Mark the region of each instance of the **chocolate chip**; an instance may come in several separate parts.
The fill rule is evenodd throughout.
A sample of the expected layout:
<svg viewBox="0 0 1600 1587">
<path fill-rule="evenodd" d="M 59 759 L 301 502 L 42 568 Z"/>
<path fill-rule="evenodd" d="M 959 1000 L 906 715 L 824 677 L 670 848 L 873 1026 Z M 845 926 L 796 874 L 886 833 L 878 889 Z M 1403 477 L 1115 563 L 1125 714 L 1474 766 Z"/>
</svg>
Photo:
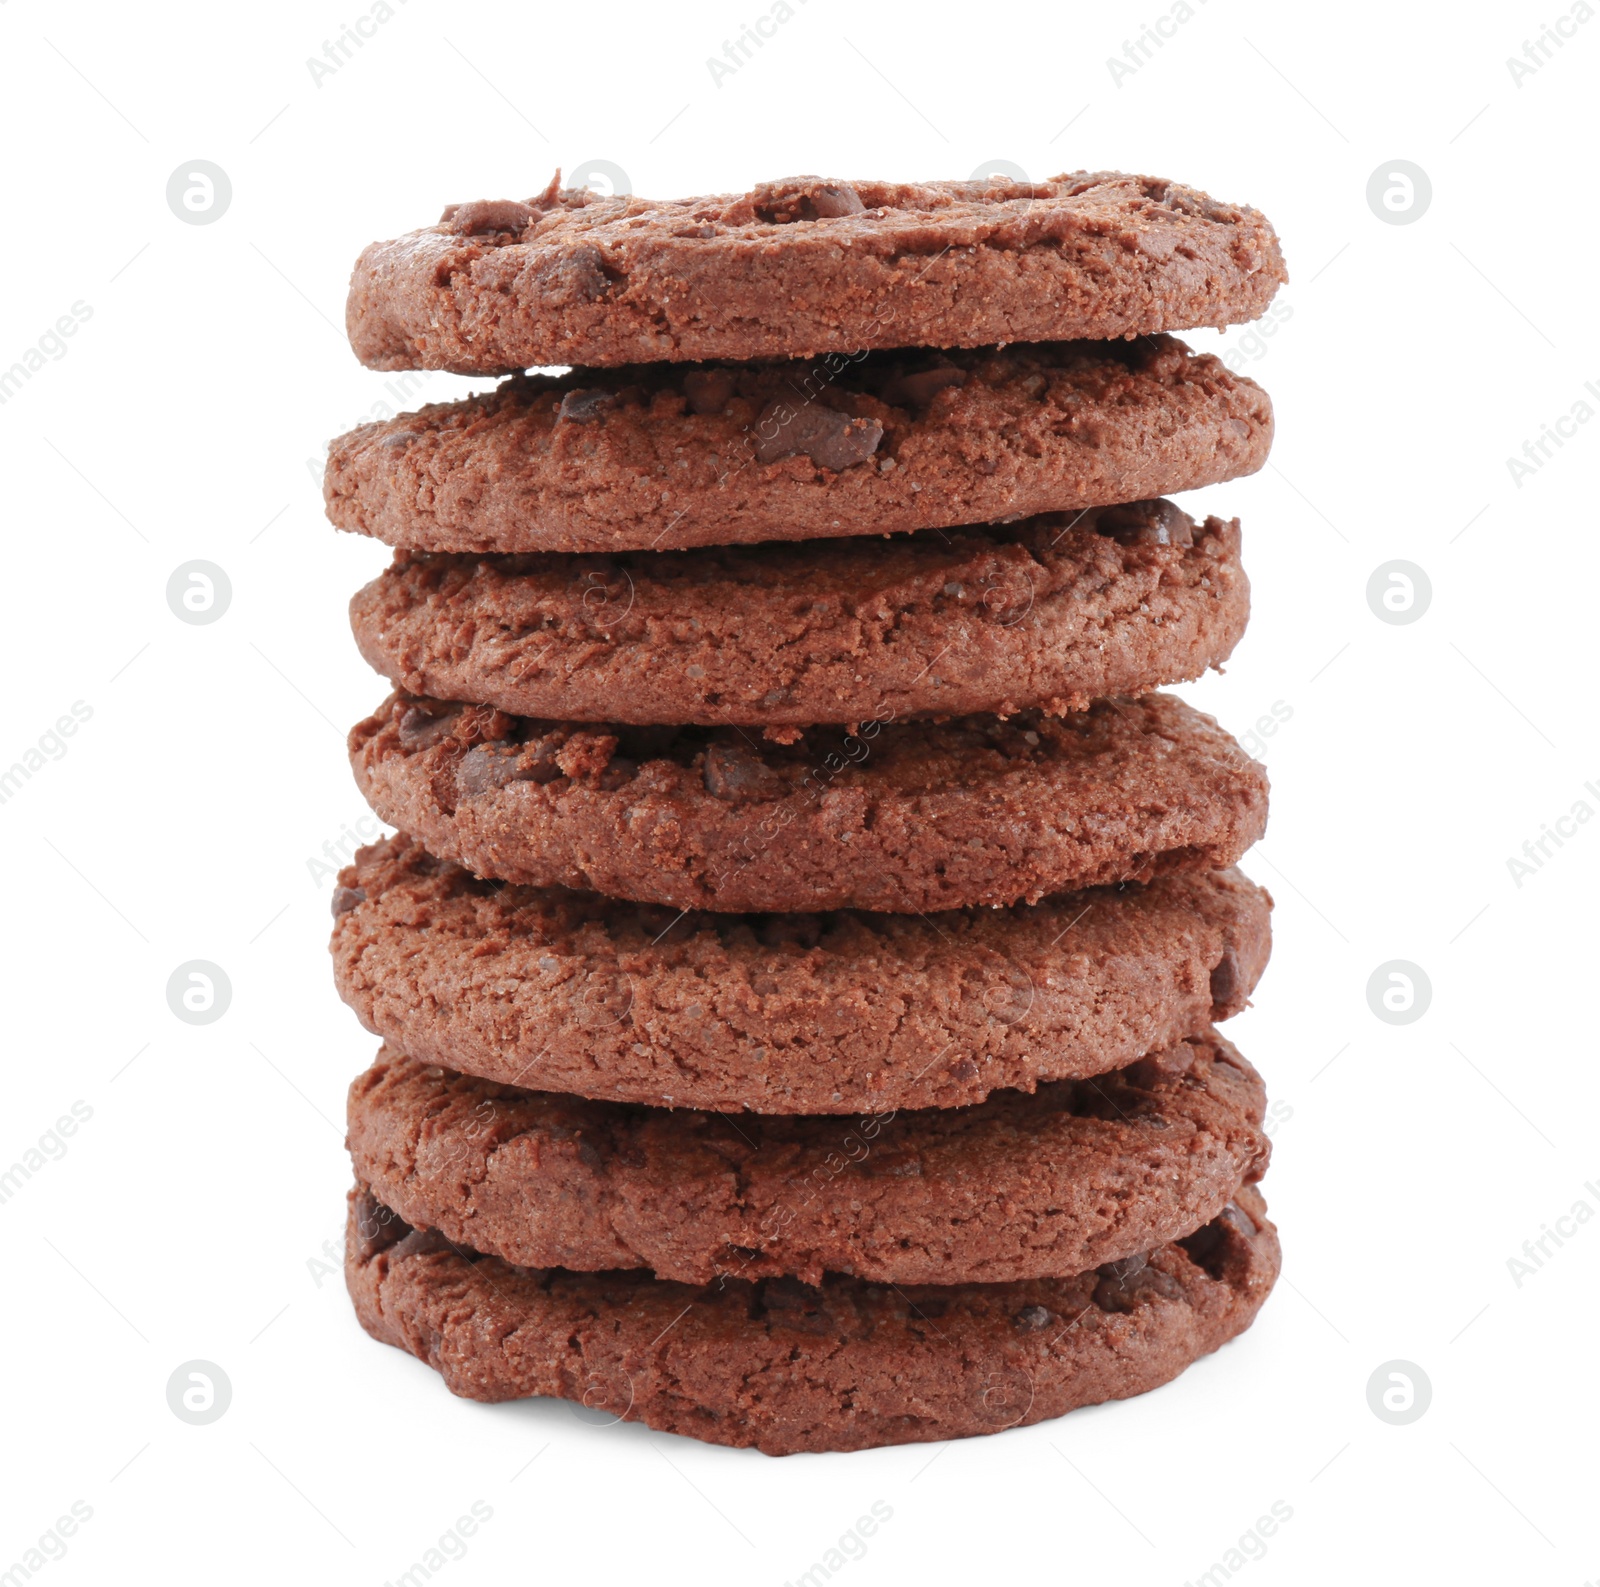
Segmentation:
<svg viewBox="0 0 1600 1587">
<path fill-rule="evenodd" d="M 1103 1276 L 1123 1285 L 1144 1271 L 1149 1262 L 1149 1253 L 1138 1253 L 1122 1259 L 1102 1264 L 1096 1270 Z"/>
<path fill-rule="evenodd" d="M 1124 544 L 1154 544 L 1186 547 L 1194 545 L 1193 520 L 1170 501 L 1159 499 L 1133 503 L 1101 511 L 1095 526 L 1100 533 L 1112 536 Z"/>
<path fill-rule="evenodd" d="M 424 750 L 433 747 L 449 737 L 462 707 L 458 704 L 429 701 L 412 703 L 402 710 L 398 722 L 398 734 L 401 747 L 408 752 Z"/>
<path fill-rule="evenodd" d="M 782 791 L 782 779 L 774 768 L 741 745 L 713 741 L 704 752 L 702 772 L 705 789 L 714 797 L 732 801 L 776 798 Z"/>
<path fill-rule="evenodd" d="M 866 460 L 874 453 L 883 435 L 883 425 L 877 420 L 856 418 L 810 401 L 799 403 L 776 398 L 763 409 L 757 420 L 755 450 L 758 461 L 768 463 L 787 456 L 804 454 L 819 466 L 838 472 Z"/>
<path fill-rule="evenodd" d="M 535 217 L 535 211 L 527 204 L 515 201 L 476 201 L 448 207 L 441 220 L 454 234 L 467 236 L 507 232 L 520 234 Z"/>
<path fill-rule="evenodd" d="M 1119 1313 L 1130 1312 L 1138 1305 L 1156 1298 L 1177 1299 L 1182 1297 L 1182 1286 L 1172 1275 L 1153 1267 L 1143 1270 L 1127 1282 L 1102 1277 L 1093 1294 L 1094 1303 L 1104 1311 Z"/>
<path fill-rule="evenodd" d="M 1145 1056 L 1122 1071 L 1132 1085 L 1147 1089 L 1162 1089 L 1192 1070 L 1195 1058 L 1194 1049 L 1185 1042 L 1178 1042 L 1169 1047 Z"/>
<path fill-rule="evenodd" d="M 683 377 L 683 391 L 691 411 L 698 415 L 720 413 L 735 393 L 736 383 L 733 375 L 729 370 L 721 368 L 689 370 Z"/>
<path fill-rule="evenodd" d="M 1215 1017 L 1220 1018 L 1235 1011 L 1232 1005 L 1235 995 L 1239 988 L 1239 966 L 1235 952 L 1231 947 L 1225 950 L 1222 957 L 1210 973 L 1210 993 Z"/>
<path fill-rule="evenodd" d="M 1235 1203 L 1229 1203 L 1219 1215 L 1219 1220 L 1231 1225 L 1247 1238 L 1253 1238 L 1257 1232 L 1257 1226 L 1253 1219 L 1240 1207 Z"/>
<path fill-rule="evenodd" d="M 948 365 L 897 375 L 884 386 L 881 400 L 893 406 L 924 407 L 932 401 L 939 391 L 964 385 L 967 378 L 966 371 L 953 365 Z"/>
<path fill-rule="evenodd" d="M 444 1251 L 453 1251 L 454 1247 L 447 1237 L 437 1229 L 413 1229 L 392 1247 L 392 1260 L 399 1260 L 407 1257 L 428 1255 Z"/>
<path fill-rule="evenodd" d="M 479 744 L 469 750 L 456 767 L 455 782 L 458 797 L 465 800 L 502 788 L 517 781 L 550 782 L 562 774 L 553 757 L 526 754 L 524 746 L 513 743 Z"/>
<path fill-rule="evenodd" d="M 1045 1307 L 1037 1304 L 1025 1307 L 1015 1314 L 1014 1323 L 1019 1330 L 1025 1332 L 1037 1331 L 1049 1325 L 1054 1319 L 1055 1314 Z"/>
<path fill-rule="evenodd" d="M 551 309 L 580 307 L 595 303 L 605 296 L 610 284 L 602 254 L 595 245 L 585 243 L 566 248 L 541 265 L 528 285 L 531 295 Z"/>
<path fill-rule="evenodd" d="M 865 207 L 857 191 L 849 183 L 825 182 L 814 176 L 800 176 L 762 184 L 747 194 L 744 204 L 735 206 L 735 212 L 725 214 L 724 218 L 737 221 L 737 211 L 747 209 L 747 213 L 763 223 L 775 225 L 845 216 L 862 212 Z"/>
<path fill-rule="evenodd" d="M 338 886 L 332 896 L 331 909 L 333 915 L 336 919 L 367 900 L 367 894 L 364 888 L 356 887 Z"/>
<path fill-rule="evenodd" d="M 564 394 L 557 413 L 557 422 L 588 423 L 596 419 L 617 400 L 615 394 L 604 389 L 572 389 Z"/>
<path fill-rule="evenodd" d="M 817 218 L 835 218 L 863 212 L 865 207 L 856 190 L 848 184 L 825 184 L 818 188 L 810 195 L 811 205 Z"/>
<path fill-rule="evenodd" d="M 392 1246 L 412 1232 L 411 1226 L 364 1188 L 355 1196 L 356 1254 L 358 1260 L 365 1261 Z"/>
</svg>

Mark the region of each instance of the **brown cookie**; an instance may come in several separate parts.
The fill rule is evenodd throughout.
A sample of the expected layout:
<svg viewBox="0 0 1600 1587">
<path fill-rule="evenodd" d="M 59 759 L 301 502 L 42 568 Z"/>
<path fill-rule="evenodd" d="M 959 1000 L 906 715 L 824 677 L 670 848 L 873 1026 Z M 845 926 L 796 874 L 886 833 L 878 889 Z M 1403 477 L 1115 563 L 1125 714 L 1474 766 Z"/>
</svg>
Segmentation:
<svg viewBox="0 0 1600 1587">
<path fill-rule="evenodd" d="M 1247 321 L 1261 315 L 1286 275 L 1277 239 L 1262 214 L 1157 178 L 1081 171 L 1042 182 L 849 183 L 803 176 L 761 185 L 748 193 L 661 202 L 559 187 L 559 176 L 535 199 L 452 204 L 438 224 L 365 249 L 353 271 L 345 318 L 352 345 L 361 362 L 378 369 L 439 368 L 467 374 L 506 373 L 535 366 L 786 357 L 904 346 L 964 347 L 1021 341 L 1106 339 Z"/>
<path fill-rule="evenodd" d="M 489 704 L 520 715 L 581 721 L 764 725 L 988 712 L 1082 710 L 1097 696 L 1135 694 L 1197 676 L 1228 658 L 1248 621 L 1249 586 L 1239 562 L 1239 525 L 1210 517 L 1200 526 L 1168 501 L 1038 517 L 1010 527 L 924 532 L 894 540 L 864 539 L 597 557 L 406 556 L 355 596 L 350 613 L 358 644 L 371 665 L 411 693 Z"/>
<path fill-rule="evenodd" d="M 762 1114 L 854 1114 L 975 1104 L 995 1090 L 1096 1075 L 1193 1036 L 1244 1008 L 1270 953 L 1269 896 L 1236 872 L 1192 872 L 1025 905 L 916 916 L 856 913 L 762 916 L 697 913 L 481 880 L 400 836 L 362 850 L 340 877 L 332 949 L 337 987 L 367 1028 L 414 1058 L 502 1082 L 616 1101 Z"/>
<path fill-rule="evenodd" d="M 755 911 L 854 908 L 917 911 L 1036 900 L 1046 894 L 1186 869 L 1229 867 L 1262 834 L 1267 812 L 1267 774 L 1216 723 L 1170 695 L 1102 700 L 1071 716 L 966 717 L 943 723 L 868 721 L 858 731 L 788 728 L 781 743 L 741 730 L 552 723 L 399 694 L 351 732 L 349 746 L 356 781 L 378 817 L 478 874 L 537 886 L 558 885 L 686 908 Z"/>
<path fill-rule="evenodd" d="M 451 1392 L 483 1402 L 549 1395 L 580 1403 L 586 1421 L 639 1421 L 652 1428 L 772 1454 L 853 1449 L 995 1432 L 1157 1387 L 1249 1326 L 1278 1276 L 1280 1247 L 1259 1192 L 1246 1186 L 1221 1214 L 1185 1238 L 1081 1276 L 1002 1283 L 901 1287 L 831 1277 L 815 1288 L 792 1278 L 721 1279 L 703 1289 L 658 1279 L 640 1270 L 589 1274 L 521 1267 L 450 1244 L 439 1231 L 418 1232 L 361 1186 L 351 1196 L 344 1268 L 358 1318 L 371 1336 L 408 1351 L 438 1370 Z"/>
<path fill-rule="evenodd" d="M 418 550 L 517 553 L 670 549 L 777 539 L 806 540 L 975 523 L 1149 498 L 1249 474 L 1264 464 L 1273 433 L 1272 408 L 1261 388 L 1166 336 L 1128 342 L 1025 345 L 967 351 L 874 353 L 857 359 L 717 366 L 658 365 L 516 378 L 493 392 L 360 427 L 332 443 L 324 482 L 328 516 L 336 526 Z"/>
<path fill-rule="evenodd" d="M 520 1266 L 594 1270 L 642 1267 L 683 1283 L 793 1275 L 815 1285 L 828 1272 L 895 1284 L 998 1282 L 1077 1273 L 1175 1240 L 1218 1215 L 1239 1188 L 1261 1178 L 1271 1149 L 1261 1128 L 1265 1099 L 1261 1079 L 1232 1046 L 1213 1031 L 1097 1079 L 1048 1083 L 1031 1095 L 1005 1090 L 972 1108 L 777 1118 L 640 1107 L 504 1086 L 412 1060 L 385 1048 L 349 1092 L 347 1141 L 358 1178 L 409 1224 Z"/>
</svg>

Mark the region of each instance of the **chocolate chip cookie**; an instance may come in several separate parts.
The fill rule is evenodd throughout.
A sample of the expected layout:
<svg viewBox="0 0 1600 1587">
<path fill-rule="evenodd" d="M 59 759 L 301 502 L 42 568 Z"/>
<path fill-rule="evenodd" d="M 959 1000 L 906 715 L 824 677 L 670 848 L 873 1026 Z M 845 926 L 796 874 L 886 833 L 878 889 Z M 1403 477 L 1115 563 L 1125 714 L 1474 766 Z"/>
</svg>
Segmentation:
<svg viewBox="0 0 1600 1587">
<path fill-rule="evenodd" d="M 1006 1090 L 971 1108 L 778 1118 L 632 1106 L 498 1085 L 384 1051 L 348 1093 L 348 1143 L 358 1178 L 416 1229 L 439 1229 L 450 1241 L 521 1266 L 594 1270 L 645 1267 L 659 1278 L 689 1282 L 791 1275 L 816 1285 L 828 1272 L 895 1284 L 998 1282 L 1077 1273 L 1175 1240 L 1219 1214 L 1240 1187 L 1261 1178 L 1271 1150 L 1261 1128 L 1265 1098 L 1260 1078 L 1231 1045 L 1212 1031 L 1096 1079 L 1047 1083 L 1031 1095 Z"/>
<path fill-rule="evenodd" d="M 519 377 L 489 393 L 360 427 L 332 443 L 325 476 L 326 512 L 335 526 L 417 550 L 483 552 L 664 550 L 712 544 L 828 538 L 974 523 L 1148 498 L 1249 474 L 1264 464 L 1273 430 L 1271 403 L 1258 386 L 1168 336 L 1126 342 L 1023 345 L 965 351 L 885 351 L 848 359 L 731 365 L 655 365 Z"/>
<path fill-rule="evenodd" d="M 585 1421 L 630 1421 L 716 1443 L 783 1454 L 949 1439 L 1035 1423 L 1080 1407 L 1156 1388 L 1248 1327 L 1276 1279 L 1281 1261 L 1277 1236 L 1258 1191 L 1245 1186 L 1219 1215 L 1183 1238 L 1075 1277 L 988 1284 L 889 1286 L 834 1276 L 813 1287 L 793 1278 L 719 1279 L 703 1289 L 656 1278 L 641 1270 L 599 1273 L 520 1267 L 451 1243 L 440 1231 L 417 1231 L 360 1185 L 351 1196 L 345 1259 L 346 1279 L 361 1325 L 374 1336 L 434 1366 L 454 1394 L 486 1402 L 551 1395 L 581 1403 Z"/>
<path fill-rule="evenodd" d="M 1063 896 L 1039 904 L 908 916 L 852 912 L 750 916 L 678 911 L 563 891 L 483 881 L 399 836 L 363 850 L 340 875 L 332 947 L 336 986 L 367 1028 L 416 1059 L 510 1084 L 655 1106 L 772 1114 L 854 1114 L 975 1104 L 996 1090 L 1097 1075 L 1204 1032 L 1244 1007 L 1269 958 L 1271 898 L 1236 871 L 1172 873 L 1148 883 Z"/>
<path fill-rule="evenodd" d="M 962 717 L 942 724 L 872 720 L 846 729 L 770 729 L 760 738 L 745 730 L 555 723 L 401 694 L 351 731 L 349 749 L 357 782 L 377 816 L 479 875 L 539 886 L 557 885 L 678 907 L 746 911 L 855 908 L 911 912 L 1035 900 L 1052 893 L 1173 871 L 1231 866 L 1262 833 L 1267 811 L 1267 774 L 1215 722 L 1168 695 L 1102 700 L 1071 716 Z"/>
<path fill-rule="evenodd" d="M 528 201 L 490 200 L 450 205 L 437 224 L 367 248 L 355 264 L 345 316 L 352 346 L 363 363 L 377 369 L 438 368 L 468 374 L 499 374 L 535 366 L 789 357 L 906 346 L 961 347 L 1022 341 L 1116 339 L 1199 326 L 1224 326 L 1258 318 L 1287 276 L 1277 239 L 1263 215 L 1159 178 L 1080 171 L 1042 182 L 855 183 L 802 176 L 763 184 L 747 193 L 661 202 L 559 187 L 559 176 Z"/>
<path fill-rule="evenodd" d="M 584 721 L 762 726 L 992 712 L 1081 710 L 1099 696 L 1138 693 L 1198 675 L 1228 658 L 1248 621 L 1249 587 L 1239 562 L 1239 525 L 1212 518 L 1199 525 L 1168 501 L 1040 517 L 981 530 L 926 531 L 889 541 L 868 539 L 596 557 L 403 556 L 351 601 L 351 621 L 363 656 L 410 693 L 489 704 L 518 715 Z"/>
</svg>

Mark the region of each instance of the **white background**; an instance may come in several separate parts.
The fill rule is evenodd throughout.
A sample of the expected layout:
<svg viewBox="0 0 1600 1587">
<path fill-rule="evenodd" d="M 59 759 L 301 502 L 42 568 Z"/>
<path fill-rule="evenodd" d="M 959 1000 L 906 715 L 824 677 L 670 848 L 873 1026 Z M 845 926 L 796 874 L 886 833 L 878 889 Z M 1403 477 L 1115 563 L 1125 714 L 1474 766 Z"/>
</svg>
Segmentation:
<svg viewBox="0 0 1600 1587">
<path fill-rule="evenodd" d="M 1599 825 L 1586 825 L 1518 888 L 1506 862 L 1600 778 L 1592 705 L 1595 423 L 1518 486 L 1505 461 L 1600 382 L 1594 314 L 1596 21 L 1518 86 L 1507 67 L 1551 5 L 1289 7 L 1210 0 L 1120 86 L 1105 63 L 1165 5 L 906 8 L 811 0 L 720 87 L 704 64 L 763 3 L 546 8 L 410 0 L 320 86 L 305 64 L 363 5 L 99 7 L 0 2 L 4 180 L 0 368 L 82 300 L 93 317 L 0 411 L 7 580 L 0 764 L 21 756 L 78 700 L 93 717 L 5 804 L 7 1033 L 0 1167 L 22 1155 L 77 1100 L 93 1117 L 0 1208 L 5 1390 L 0 1571 L 79 1499 L 93 1510 L 47 1581 L 392 1581 L 478 1500 L 493 1510 L 445 1584 L 588 1577 L 782 1582 L 802 1574 L 877 1499 L 894 1511 L 847 1580 L 1183 1583 L 1202 1574 L 1278 1500 L 1293 1509 L 1248 1581 L 1582 1582 L 1600 1575 L 1592 1474 L 1599 1227 L 1589 1222 L 1518 1286 L 1506 1262 L 1580 1199 L 1600 1210 L 1592 997 Z M 1265 472 L 1184 502 L 1242 516 L 1256 617 L 1233 664 L 1187 693 L 1242 735 L 1278 701 L 1293 714 L 1263 749 L 1275 785 L 1271 832 L 1246 866 L 1277 895 L 1277 953 L 1253 1008 L 1229 1029 L 1287 1107 L 1266 1189 L 1287 1250 L 1284 1280 L 1251 1334 L 1150 1397 L 987 1439 L 783 1461 L 580 1420 L 556 1401 L 488 1408 L 453 1400 L 425 1366 L 367 1340 L 316 1258 L 337 1248 L 344 1209 L 343 1089 L 375 1047 L 334 997 L 325 955 L 329 890 L 307 863 L 362 814 L 340 739 L 384 693 L 348 640 L 344 602 L 386 553 L 327 527 L 308 459 L 387 398 L 340 332 L 347 271 L 363 244 L 431 221 L 446 201 L 528 194 L 588 159 L 613 160 L 649 196 L 737 190 L 778 174 L 959 178 L 998 158 L 1038 175 L 1103 166 L 1169 175 L 1266 210 L 1283 236 L 1292 274 L 1271 341 L 1196 333 L 1195 346 L 1237 350 L 1277 401 L 1280 440 Z M 167 977 L 191 958 L 224 966 L 234 995 L 222 1020 L 194 1029 L 168 1012 Z M 222 621 L 189 627 L 167 609 L 168 575 L 195 557 L 224 567 L 234 595 Z M 181 225 L 164 201 L 169 174 L 199 158 L 228 172 L 234 198 L 215 225 Z M 1414 225 L 1381 224 L 1364 197 L 1373 169 L 1401 157 L 1429 173 L 1433 203 Z M 167 1377 L 192 1357 L 220 1364 L 234 1395 L 222 1419 L 196 1428 L 168 1411 Z M 1417 623 L 1385 625 L 1366 604 L 1368 575 L 1396 557 L 1427 570 L 1433 603 Z M 1367 977 L 1391 958 L 1424 967 L 1433 1001 L 1420 1021 L 1393 1028 L 1368 1009 Z M 1391 1427 L 1368 1410 L 1367 1379 L 1393 1358 L 1421 1366 L 1434 1394 L 1420 1421 Z M 434 374 L 429 400 L 472 388 Z"/>
</svg>

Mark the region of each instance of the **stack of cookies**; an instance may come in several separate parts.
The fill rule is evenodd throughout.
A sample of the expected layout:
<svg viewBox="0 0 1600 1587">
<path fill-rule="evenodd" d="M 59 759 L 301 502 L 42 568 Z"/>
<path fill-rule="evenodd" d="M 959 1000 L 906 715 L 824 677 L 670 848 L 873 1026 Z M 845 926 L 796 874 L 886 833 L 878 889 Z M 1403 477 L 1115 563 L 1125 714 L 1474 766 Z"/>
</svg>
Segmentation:
<svg viewBox="0 0 1600 1587">
<path fill-rule="evenodd" d="M 1232 867 L 1265 826 L 1266 775 L 1215 722 L 1159 689 L 1223 663 L 1248 618 L 1238 523 L 1191 517 L 1163 496 L 1259 469 L 1273 433 L 1265 394 L 1167 333 L 1254 319 L 1286 276 L 1265 218 L 1160 179 L 1082 173 L 1037 184 L 774 182 L 742 195 L 659 203 L 550 186 L 534 200 L 453 205 L 437 225 L 367 249 L 354 270 L 347 326 L 366 365 L 511 377 L 494 392 L 365 426 L 333 443 L 325 493 L 332 522 L 395 546 L 395 562 L 351 604 L 359 648 L 397 691 L 349 739 L 358 786 L 396 836 L 363 851 L 340 879 L 333 949 L 339 992 L 385 1046 L 350 1091 L 348 1283 L 364 1328 L 435 1366 L 453 1392 L 481 1400 L 558 1395 L 609 1418 L 775 1453 L 848 1449 L 993 1431 L 1156 1387 L 1248 1326 L 1277 1276 L 1279 1247 L 1256 1186 L 1267 1161 L 1261 1078 L 1214 1026 L 1243 1007 L 1268 958 L 1270 898 Z"/>
</svg>

